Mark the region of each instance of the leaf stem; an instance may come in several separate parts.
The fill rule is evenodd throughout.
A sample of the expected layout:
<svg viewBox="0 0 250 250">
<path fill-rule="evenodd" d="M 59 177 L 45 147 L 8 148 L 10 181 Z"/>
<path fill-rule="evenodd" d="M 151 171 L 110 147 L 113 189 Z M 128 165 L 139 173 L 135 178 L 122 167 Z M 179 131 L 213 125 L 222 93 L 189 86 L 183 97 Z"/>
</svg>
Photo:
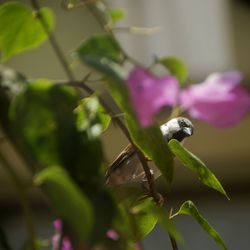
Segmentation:
<svg viewBox="0 0 250 250">
<path fill-rule="evenodd" d="M 37 18 L 39 19 L 44 31 L 47 35 L 51 45 L 55 53 L 63 68 L 65 72 L 65 73 L 70 81 L 74 81 L 75 78 L 72 71 L 71 70 L 63 53 L 53 33 L 51 32 L 50 31 L 47 23 L 43 15 L 40 10 L 40 6 L 37 0 L 30 0 L 31 4 L 33 8 L 37 13 Z"/>
<path fill-rule="evenodd" d="M 10 164 L 0 152 L 0 158 L 1 166 L 3 166 L 5 170 L 8 174 L 15 187 L 17 192 L 18 192 L 20 201 L 24 215 L 26 223 L 26 228 L 28 236 L 28 241 L 32 250 L 36 250 L 35 243 L 35 233 L 33 221 L 32 210 L 29 203 L 28 196 L 26 188 Z"/>
</svg>

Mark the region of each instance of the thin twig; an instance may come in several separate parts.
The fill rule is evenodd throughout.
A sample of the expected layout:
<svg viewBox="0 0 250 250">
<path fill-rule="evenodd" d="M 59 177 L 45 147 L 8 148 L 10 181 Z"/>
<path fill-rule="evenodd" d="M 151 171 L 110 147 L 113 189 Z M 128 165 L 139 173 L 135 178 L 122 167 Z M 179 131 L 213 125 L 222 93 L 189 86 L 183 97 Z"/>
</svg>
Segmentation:
<svg viewBox="0 0 250 250">
<path fill-rule="evenodd" d="M 172 250 L 178 250 L 178 248 L 176 240 L 169 234 L 170 241 L 172 246 Z M 173 207 L 172 209 L 171 207 L 169 217 L 171 219 L 173 215 L 172 216 L 173 211 Z"/>
<path fill-rule="evenodd" d="M 124 57 L 124 59 L 127 59 L 134 64 L 139 65 L 140 65 L 140 63 L 132 57 L 129 55 L 127 53 L 120 44 L 116 38 L 111 28 L 108 27 L 103 19 L 96 11 L 93 7 L 92 4 L 88 4 L 87 6 L 89 11 L 95 19 L 99 25 L 102 30 L 106 33 L 109 34 L 111 40 L 115 42 L 119 48 L 119 49 L 122 53 Z"/>
<path fill-rule="evenodd" d="M 83 82 L 82 81 L 80 85 L 78 81 L 75 81 L 73 74 L 69 67 L 65 58 L 53 34 L 49 32 L 48 26 L 45 20 L 40 11 L 40 7 L 37 0 L 30 0 L 33 7 L 37 12 L 38 17 L 45 31 L 49 38 L 50 42 L 64 69 L 70 81 L 69 85 L 75 85 L 73 86 L 81 87 L 90 94 L 93 94 L 95 91 Z M 159 200 L 159 196 L 154 186 L 154 182 L 148 165 L 145 157 L 138 148 L 133 142 L 126 127 L 121 120 L 117 116 L 113 116 L 113 118 L 124 134 L 130 142 L 135 148 L 139 158 L 141 162 L 147 178 L 149 185 L 150 194 L 153 196 L 154 199 L 158 204 Z M 137 64 L 138 64 L 134 59 L 127 55 L 127 54 L 119 44 L 116 39 L 112 31 L 106 27 L 102 19 L 95 11 L 90 5 L 87 5 L 90 12 L 99 24 L 104 31 L 109 34 L 111 39 L 115 41 L 118 45 L 124 56 L 124 57 Z M 100 102 L 110 115 L 115 115 L 111 108 L 110 108 L 102 98 L 99 98 Z"/>
<path fill-rule="evenodd" d="M 35 243 L 35 233 L 32 215 L 32 210 L 29 203 L 28 198 L 28 196 L 26 188 L 10 164 L 0 152 L 0 156 L 1 166 L 3 166 L 5 170 L 8 174 L 19 195 L 20 200 L 23 212 L 25 217 L 27 234 L 28 234 L 28 241 L 32 250 L 36 250 Z"/>
<path fill-rule="evenodd" d="M 66 59 L 53 33 L 51 32 L 50 31 L 47 23 L 45 19 L 40 10 L 40 6 L 37 0 L 30 0 L 32 6 L 37 13 L 37 18 L 39 19 L 44 31 L 47 35 L 51 45 L 61 64 L 67 76 L 70 81 L 74 81 L 74 76 L 72 71 L 71 71 Z"/>
<path fill-rule="evenodd" d="M 178 250 L 178 248 L 176 240 L 169 234 L 170 242 L 171 240 L 172 249 L 174 250 Z"/>
</svg>

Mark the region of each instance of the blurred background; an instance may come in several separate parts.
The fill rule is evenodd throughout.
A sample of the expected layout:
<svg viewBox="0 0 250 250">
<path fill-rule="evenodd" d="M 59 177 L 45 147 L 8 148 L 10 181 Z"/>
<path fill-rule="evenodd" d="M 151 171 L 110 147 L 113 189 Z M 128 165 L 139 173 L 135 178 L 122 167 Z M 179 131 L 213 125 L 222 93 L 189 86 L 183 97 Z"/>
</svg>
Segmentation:
<svg viewBox="0 0 250 250">
<path fill-rule="evenodd" d="M 108 1 L 111 7 L 125 8 L 127 14 L 126 18 L 117 25 L 121 27 L 135 26 L 150 27 L 158 32 L 151 35 L 131 35 L 121 30 L 116 33 L 125 50 L 139 61 L 147 65 L 151 63 L 155 55 L 162 56 L 176 56 L 182 59 L 188 66 L 191 79 L 195 82 L 201 82 L 212 72 L 238 69 L 245 75 L 244 84 L 250 89 L 250 1 L 210 0 L 154 0 L 114 0 Z M 231 129 L 219 130 L 204 123 L 193 121 L 195 125 L 195 134 L 187 140 L 185 146 L 202 159 L 221 181 L 232 200 L 228 202 L 224 197 L 201 185 L 195 176 L 177 163 L 173 190 L 168 200 L 177 209 L 184 200 L 192 199 L 201 212 L 219 232 L 230 250 L 241 249 L 248 249 L 250 244 L 250 116 Z M 56 12 L 56 25 L 55 34 L 69 60 L 71 52 L 83 39 L 101 29 L 85 8 L 67 11 L 60 6 L 62 1 L 56 0 L 52 1 L 44 0 L 41 3 L 45 6 L 49 6 Z M 47 41 L 39 48 L 14 57 L 4 64 L 25 74 L 31 78 L 65 79 L 65 75 L 49 43 Z M 25 236 L 24 224 L 16 195 L 10 184 L 8 177 L 0 166 L 0 223 L 13 243 L 14 249 L 18 249 Z M 176 220 L 178 226 L 184 237 L 185 243 L 179 250 L 207 250 L 218 249 L 214 242 L 204 233 L 192 218 L 182 217 Z M 38 191 L 32 195 L 37 225 L 37 232 L 41 238 L 50 236 L 53 230 L 51 223 L 53 217 Z M 107 159 L 111 162 L 128 142 L 118 129 L 112 126 L 103 137 Z M 161 229 L 157 228 L 145 239 L 145 250 L 156 250 L 171 249 L 169 240 Z M 24 178 L 28 176 L 22 163 L 8 143 L 4 140 L 0 146 L 15 164 L 16 168 L 23 173 Z M 80 79 L 89 71 L 81 65 L 71 65 Z"/>
</svg>

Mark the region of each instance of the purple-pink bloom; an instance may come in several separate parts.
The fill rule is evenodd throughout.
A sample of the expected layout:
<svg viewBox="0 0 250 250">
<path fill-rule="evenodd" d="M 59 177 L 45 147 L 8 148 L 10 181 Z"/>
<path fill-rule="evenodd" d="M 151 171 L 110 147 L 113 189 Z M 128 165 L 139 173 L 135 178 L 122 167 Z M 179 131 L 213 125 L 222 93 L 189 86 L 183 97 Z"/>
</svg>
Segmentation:
<svg viewBox="0 0 250 250">
<path fill-rule="evenodd" d="M 178 84 L 177 80 L 174 76 L 170 76 L 158 77 L 154 75 L 141 66 L 137 66 L 137 67 L 133 69 L 128 78 L 128 85 L 131 98 L 134 109 L 141 126 L 145 127 L 150 126 L 153 122 L 154 115 L 158 113 L 163 106 L 172 106 L 176 105 L 178 92 Z"/>
<path fill-rule="evenodd" d="M 115 241 L 119 239 L 119 235 L 115 230 L 111 229 L 106 232 L 106 236 L 110 239 L 114 240 Z"/>
<path fill-rule="evenodd" d="M 59 249 L 60 239 L 62 235 L 62 229 L 63 225 L 61 220 L 59 219 L 58 219 L 53 222 L 53 224 L 55 229 L 55 233 L 52 238 L 51 241 L 52 245 L 52 249 L 55 250 Z M 62 240 L 62 245 L 61 250 L 73 250 L 73 248 L 69 239 L 67 236 L 64 236 Z"/>
<path fill-rule="evenodd" d="M 194 118 L 205 121 L 218 127 L 228 127 L 234 125 L 240 121 L 250 110 L 250 95 L 240 84 L 242 79 L 242 75 L 236 71 L 231 72 L 221 73 L 215 73 L 208 76 L 206 80 L 202 83 L 193 85 L 183 90 L 180 94 L 180 101 L 183 108 Z"/>
</svg>

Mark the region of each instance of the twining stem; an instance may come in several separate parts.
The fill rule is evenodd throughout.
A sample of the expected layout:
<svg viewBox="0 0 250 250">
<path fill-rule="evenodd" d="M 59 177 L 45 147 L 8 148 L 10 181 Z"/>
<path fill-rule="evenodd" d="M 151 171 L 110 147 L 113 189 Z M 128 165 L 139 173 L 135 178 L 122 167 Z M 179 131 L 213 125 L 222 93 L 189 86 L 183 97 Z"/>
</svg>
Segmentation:
<svg viewBox="0 0 250 250">
<path fill-rule="evenodd" d="M 57 41 L 53 33 L 50 33 L 46 21 L 41 13 L 39 4 L 37 0 L 30 0 L 33 7 L 37 12 L 37 16 L 39 19 L 44 30 L 48 36 L 51 44 L 64 70 L 68 77 L 70 85 L 77 85 L 77 87 L 81 87 L 90 94 L 94 94 L 94 90 L 88 86 L 83 82 L 80 83 L 76 81 L 72 71 L 71 70 Z M 159 196 L 156 191 L 153 179 L 147 161 L 145 157 L 138 148 L 133 142 L 127 129 L 123 122 L 117 117 L 116 117 L 114 112 L 108 106 L 102 98 L 99 98 L 100 102 L 111 116 L 113 116 L 115 121 L 124 134 L 133 146 L 134 146 L 140 160 L 144 169 L 149 186 L 150 193 L 156 202 L 160 201 L 159 200 Z M 91 5 L 87 5 L 90 12 L 97 21 L 102 29 L 110 35 L 111 39 L 116 40 L 114 35 L 111 30 L 106 27 L 101 17 L 94 10 Z M 120 46 L 120 50 L 121 50 L 125 58 L 135 62 L 135 60 L 131 59 L 126 53 Z M 117 42 L 118 46 L 120 44 Z"/>
<path fill-rule="evenodd" d="M 172 249 L 174 250 L 178 250 L 178 248 L 176 240 L 169 234 L 170 242 L 171 240 Z"/>
<path fill-rule="evenodd" d="M 121 120 L 120 120 L 109 106 L 102 97 L 99 97 L 99 100 L 102 106 L 104 107 L 108 114 L 110 114 L 113 119 L 115 122 L 119 127 L 128 140 L 133 146 L 135 149 L 143 168 L 148 182 L 150 195 L 151 195 L 156 203 L 160 205 L 162 204 L 162 198 L 158 192 L 157 192 L 155 187 L 153 175 L 150 170 L 147 159 L 137 146 L 134 143 L 129 133 L 127 128 Z M 72 82 L 68 83 L 70 85 L 78 87 L 84 89 L 87 93 L 91 95 L 96 92 L 92 89 L 92 88 L 87 85 L 86 85 L 84 81 L 80 82 L 81 81 L 76 81 Z M 67 83 L 68 82 L 63 82 L 63 84 L 68 84 Z"/>
<path fill-rule="evenodd" d="M 33 221 L 32 210 L 29 203 L 27 191 L 25 186 L 19 178 L 16 173 L 13 169 L 11 165 L 0 152 L 0 160 L 2 164 L 1 165 L 5 170 L 8 174 L 16 190 L 19 195 L 20 200 L 26 223 L 26 228 L 28 236 L 28 241 L 30 246 L 32 250 L 36 250 L 35 241 L 35 233 Z"/>
<path fill-rule="evenodd" d="M 169 234 L 170 241 L 172 246 L 172 250 L 178 250 L 178 248 L 176 240 Z M 173 212 L 173 208 L 171 208 L 170 211 L 169 219 L 174 218 L 172 217 L 173 215 L 172 216 Z"/>
<path fill-rule="evenodd" d="M 65 72 L 65 73 L 70 81 L 74 81 L 74 76 L 72 71 L 71 71 L 66 59 L 55 37 L 53 33 L 51 32 L 50 31 L 47 23 L 44 17 L 40 11 L 40 6 L 37 0 L 30 0 L 32 6 L 37 13 L 37 18 L 39 19 L 44 31 L 47 35 L 51 45 L 63 68 Z"/>
</svg>

